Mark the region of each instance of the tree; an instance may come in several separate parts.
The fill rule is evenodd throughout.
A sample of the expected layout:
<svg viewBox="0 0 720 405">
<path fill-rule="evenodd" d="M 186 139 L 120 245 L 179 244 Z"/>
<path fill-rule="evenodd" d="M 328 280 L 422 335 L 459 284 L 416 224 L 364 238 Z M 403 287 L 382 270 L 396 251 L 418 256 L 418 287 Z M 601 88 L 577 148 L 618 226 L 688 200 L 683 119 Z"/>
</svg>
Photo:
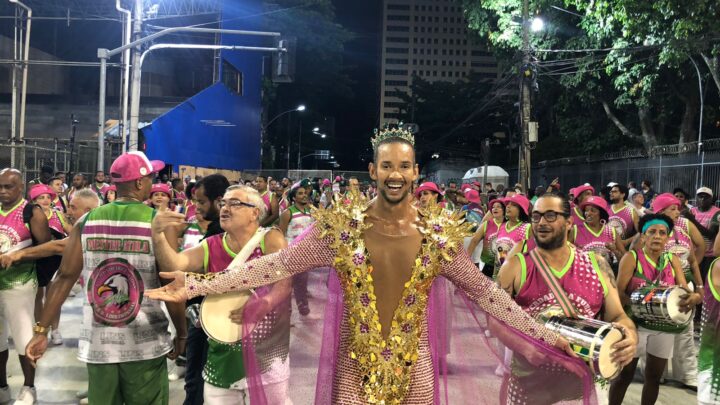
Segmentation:
<svg viewBox="0 0 720 405">
<path fill-rule="evenodd" d="M 577 99 L 588 111 L 580 111 L 567 103 L 559 103 L 555 111 L 559 122 L 571 123 L 575 117 L 600 111 L 615 128 L 611 131 L 601 125 L 592 129 L 593 133 L 622 133 L 621 143 L 630 146 L 637 143 L 650 147 L 670 139 L 675 143 L 695 140 L 699 94 L 690 52 L 703 50 L 712 56 L 706 40 L 714 35 L 713 17 L 696 17 L 694 13 L 700 13 L 703 5 L 696 5 L 678 15 L 687 3 L 674 0 L 651 2 L 640 0 L 598 0 L 589 3 L 581 0 L 566 0 L 565 6 L 572 9 L 563 11 L 553 7 L 555 2 L 544 0 L 531 1 L 531 10 L 540 10 L 549 30 L 531 38 L 539 74 L 539 81 L 542 88 L 556 86 L 547 79 L 553 80 L 571 95 L 565 99 Z M 470 27 L 503 58 L 520 49 L 521 20 L 521 2 L 517 0 L 494 0 L 480 2 L 465 0 L 466 14 Z M 549 49 L 582 50 L 586 51 L 545 51 Z M 586 121 L 582 123 L 583 132 L 588 130 Z M 713 5 L 711 13 L 717 13 L 717 5 Z"/>
</svg>

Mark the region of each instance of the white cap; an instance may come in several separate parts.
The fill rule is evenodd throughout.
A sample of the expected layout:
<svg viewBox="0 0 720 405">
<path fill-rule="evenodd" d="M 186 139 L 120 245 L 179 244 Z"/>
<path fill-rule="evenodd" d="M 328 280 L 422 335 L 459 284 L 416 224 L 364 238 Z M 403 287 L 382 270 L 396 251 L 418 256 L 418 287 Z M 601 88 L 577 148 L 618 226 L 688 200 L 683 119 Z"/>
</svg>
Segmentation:
<svg viewBox="0 0 720 405">
<path fill-rule="evenodd" d="M 697 190 L 696 194 L 704 193 L 707 194 L 711 197 L 713 197 L 713 192 L 710 188 L 706 187 L 702 187 Z"/>
<path fill-rule="evenodd" d="M 607 187 L 613 187 L 618 185 L 619 184 L 615 182 L 611 182 L 607 184 Z"/>
</svg>

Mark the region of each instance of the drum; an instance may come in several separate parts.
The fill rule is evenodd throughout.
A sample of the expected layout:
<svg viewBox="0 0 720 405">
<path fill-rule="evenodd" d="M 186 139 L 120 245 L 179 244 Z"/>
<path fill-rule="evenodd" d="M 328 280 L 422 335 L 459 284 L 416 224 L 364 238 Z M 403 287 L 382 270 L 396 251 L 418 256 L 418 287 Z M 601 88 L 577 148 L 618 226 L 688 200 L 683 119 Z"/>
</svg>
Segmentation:
<svg viewBox="0 0 720 405">
<path fill-rule="evenodd" d="M 244 291 L 232 292 L 221 294 L 208 295 L 202 302 L 200 306 L 200 322 L 203 329 L 208 336 L 221 343 L 232 344 L 239 342 L 242 337 L 242 325 L 233 323 L 229 317 L 231 312 L 244 306 L 253 293 L 250 289 Z"/>
<path fill-rule="evenodd" d="M 573 350 L 585 361 L 596 376 L 606 380 L 612 380 L 620 374 L 621 369 L 618 364 L 611 360 L 612 345 L 624 338 L 623 332 L 610 323 L 588 318 L 567 318 L 560 316 L 551 316 L 545 323 L 546 327 L 567 339 Z"/>
<path fill-rule="evenodd" d="M 684 330 L 693 318 L 694 314 L 694 310 L 687 313 L 681 312 L 679 304 L 683 296 L 690 292 L 679 286 L 644 286 L 631 293 L 630 299 L 631 303 L 630 308 L 633 317 L 639 325 L 649 329 L 674 333 L 678 333 Z"/>
</svg>

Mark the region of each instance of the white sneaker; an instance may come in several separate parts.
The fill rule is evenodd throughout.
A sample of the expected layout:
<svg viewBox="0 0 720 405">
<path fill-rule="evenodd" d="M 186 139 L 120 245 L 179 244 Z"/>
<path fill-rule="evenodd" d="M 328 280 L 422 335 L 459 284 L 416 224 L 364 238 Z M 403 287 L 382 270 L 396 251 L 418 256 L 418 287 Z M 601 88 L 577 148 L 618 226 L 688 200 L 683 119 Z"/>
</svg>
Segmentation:
<svg viewBox="0 0 720 405">
<path fill-rule="evenodd" d="M 51 333 L 51 343 L 54 345 L 62 345 L 63 343 L 63 339 L 59 331 L 60 330 L 57 330 L 53 329 Z"/>
<path fill-rule="evenodd" d="M 184 378 L 186 371 L 186 367 L 182 366 L 173 365 L 170 370 L 168 374 L 168 377 L 169 381 L 174 381 L 179 380 Z"/>
<path fill-rule="evenodd" d="M 11 399 L 11 393 L 9 387 L 10 386 L 7 386 L 3 388 L 0 388 L 0 403 L 6 403 L 10 401 Z"/>
<path fill-rule="evenodd" d="M 36 388 L 34 387 L 23 386 L 20 391 L 14 403 L 14 404 L 21 405 L 19 404 L 34 405 L 37 401 L 37 397 Z"/>
</svg>

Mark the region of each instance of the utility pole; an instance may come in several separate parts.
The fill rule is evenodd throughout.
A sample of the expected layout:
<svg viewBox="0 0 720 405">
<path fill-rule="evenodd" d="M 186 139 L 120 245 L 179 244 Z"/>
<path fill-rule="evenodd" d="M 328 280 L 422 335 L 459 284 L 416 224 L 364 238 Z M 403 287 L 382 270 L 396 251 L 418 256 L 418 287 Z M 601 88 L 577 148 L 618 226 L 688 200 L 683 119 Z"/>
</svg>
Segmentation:
<svg viewBox="0 0 720 405">
<path fill-rule="evenodd" d="M 141 44 L 137 44 L 132 50 L 132 55 L 131 98 L 133 103 L 140 98 L 141 91 L 141 67 L 140 63 L 141 53 Z M 141 40 L 143 13 L 143 0 L 135 0 L 134 14 L 132 36 L 133 41 Z M 130 131 L 127 151 L 138 151 L 138 133 L 132 129 L 138 129 L 139 117 L 139 112 L 130 111 Z"/>
<path fill-rule="evenodd" d="M 518 165 L 519 167 L 519 182 L 527 194 L 530 187 L 530 171 L 531 161 L 529 132 L 529 123 L 531 118 L 530 79 L 531 72 L 530 67 L 529 19 L 529 0 L 523 0 L 522 17 L 522 31 L 523 53 L 522 65 L 520 71 L 520 114 L 521 136 Z"/>
</svg>

